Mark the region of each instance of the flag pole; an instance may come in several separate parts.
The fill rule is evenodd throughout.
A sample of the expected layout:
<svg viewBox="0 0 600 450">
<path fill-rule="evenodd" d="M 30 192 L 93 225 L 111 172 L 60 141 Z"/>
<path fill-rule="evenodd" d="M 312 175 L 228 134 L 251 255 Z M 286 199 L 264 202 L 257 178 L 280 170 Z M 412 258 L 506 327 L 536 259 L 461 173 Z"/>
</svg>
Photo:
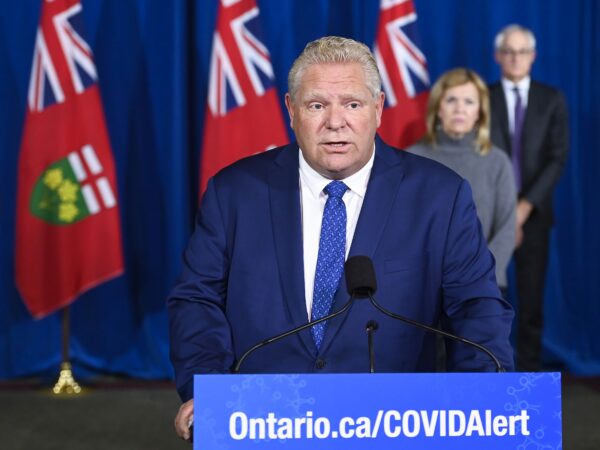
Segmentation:
<svg viewBox="0 0 600 450">
<path fill-rule="evenodd" d="M 73 376 L 69 359 L 70 323 L 70 313 L 68 306 L 62 309 L 62 360 L 60 373 L 57 381 L 52 390 L 55 395 L 76 395 L 81 393 L 82 389 L 76 381 Z"/>
</svg>

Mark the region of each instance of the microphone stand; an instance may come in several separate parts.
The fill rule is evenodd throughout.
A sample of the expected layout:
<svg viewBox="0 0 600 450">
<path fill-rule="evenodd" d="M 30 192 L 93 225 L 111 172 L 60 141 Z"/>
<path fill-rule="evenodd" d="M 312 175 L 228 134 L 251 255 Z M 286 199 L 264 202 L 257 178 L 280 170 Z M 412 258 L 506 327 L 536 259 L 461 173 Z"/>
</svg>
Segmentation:
<svg viewBox="0 0 600 450">
<path fill-rule="evenodd" d="M 374 347 L 374 342 L 373 337 L 374 333 L 379 327 L 377 322 L 370 320 L 366 325 L 366 330 L 368 337 L 369 361 L 370 373 L 375 373 L 374 362 L 375 362 Z"/>
<path fill-rule="evenodd" d="M 236 374 L 239 373 L 240 367 L 248 356 L 260 348 L 280 340 L 293 334 L 297 333 L 313 326 L 316 324 L 332 319 L 348 311 L 352 305 L 355 299 L 354 292 L 348 301 L 340 310 L 322 317 L 321 318 L 307 323 L 289 330 L 285 332 L 261 341 L 243 353 L 233 368 L 232 373 Z"/>
<path fill-rule="evenodd" d="M 488 355 L 495 365 L 497 374 L 506 372 L 494 354 L 484 346 L 468 339 L 454 335 L 445 331 L 431 327 L 427 325 L 399 315 L 387 310 L 376 301 L 371 292 L 369 292 L 368 296 L 374 307 L 384 314 L 395 319 L 405 322 L 430 332 L 438 334 L 451 339 L 476 348 Z"/>
</svg>

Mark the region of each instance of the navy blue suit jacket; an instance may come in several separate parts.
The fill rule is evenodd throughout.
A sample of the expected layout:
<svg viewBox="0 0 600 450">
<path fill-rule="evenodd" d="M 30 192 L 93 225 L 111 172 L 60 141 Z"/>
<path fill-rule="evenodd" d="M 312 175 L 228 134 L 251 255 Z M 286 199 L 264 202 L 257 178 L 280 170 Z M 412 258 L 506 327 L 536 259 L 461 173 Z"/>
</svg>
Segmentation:
<svg viewBox="0 0 600 450">
<path fill-rule="evenodd" d="M 292 144 L 242 160 L 223 170 L 209 182 L 197 219 L 196 227 L 184 256 L 184 270 L 168 300 L 171 328 L 171 358 L 175 368 L 177 388 L 183 401 L 193 397 L 192 378 L 195 373 L 227 373 L 245 350 L 262 340 L 307 322 L 303 275 L 303 254 L 297 144 Z M 494 275 L 494 262 L 481 231 L 468 183 L 452 171 L 433 161 L 390 148 L 378 139 L 374 163 L 349 255 L 368 255 L 373 261 L 378 282 L 377 300 L 388 310 L 431 325 L 442 323 L 447 330 L 488 346 L 508 370 L 512 369 L 512 350 L 508 340 L 513 314 L 511 306 L 501 299 Z M 368 372 L 369 364 L 365 324 L 372 318 L 380 324 L 375 339 L 376 370 L 382 372 L 435 371 L 435 338 L 413 327 L 383 316 L 366 301 L 358 301 L 346 315 L 330 320 L 320 352 L 316 349 L 309 330 L 260 349 L 246 360 L 240 371 L 251 373 L 348 372 Z M 459 343 L 448 343 L 448 370 L 494 370 L 494 365 L 485 354 Z M 349 297 L 342 279 L 331 310 L 344 306 Z"/>
<path fill-rule="evenodd" d="M 523 128 L 521 164 L 522 186 L 518 197 L 524 197 L 534 205 L 536 214 L 547 224 L 553 223 L 553 193 L 567 160 L 569 140 L 568 117 L 566 101 L 562 93 L 554 88 L 532 80 L 529 88 L 528 101 Z M 512 152 L 512 141 L 509 130 L 506 100 L 501 82 L 490 85 L 491 131 L 491 138 L 495 145 L 502 149 L 510 156 Z"/>
</svg>

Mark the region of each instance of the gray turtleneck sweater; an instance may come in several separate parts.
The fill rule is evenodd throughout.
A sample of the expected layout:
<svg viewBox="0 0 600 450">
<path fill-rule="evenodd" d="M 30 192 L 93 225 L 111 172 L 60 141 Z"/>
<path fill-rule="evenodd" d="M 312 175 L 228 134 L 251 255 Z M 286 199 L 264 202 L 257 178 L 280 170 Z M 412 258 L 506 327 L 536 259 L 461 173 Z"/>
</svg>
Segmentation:
<svg viewBox="0 0 600 450">
<path fill-rule="evenodd" d="M 510 161 L 505 153 L 494 146 L 486 156 L 481 155 L 475 151 L 475 132 L 471 132 L 460 139 L 453 139 L 441 131 L 437 135 L 437 144 L 433 147 L 428 143 L 421 141 L 407 149 L 409 152 L 429 158 L 439 162 L 453 170 L 468 181 L 472 189 L 478 216 L 490 250 L 496 260 L 496 277 L 499 286 L 503 288 L 507 287 L 506 269 L 513 252 L 515 244 L 516 220 L 516 204 L 517 196 L 514 177 Z"/>
</svg>

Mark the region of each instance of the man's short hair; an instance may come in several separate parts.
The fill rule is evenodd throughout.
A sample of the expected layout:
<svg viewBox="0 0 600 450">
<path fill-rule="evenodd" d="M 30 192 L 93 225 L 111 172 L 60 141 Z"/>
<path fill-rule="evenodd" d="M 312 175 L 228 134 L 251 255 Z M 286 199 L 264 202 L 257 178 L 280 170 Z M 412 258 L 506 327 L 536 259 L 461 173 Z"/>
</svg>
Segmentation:
<svg viewBox="0 0 600 450">
<path fill-rule="evenodd" d="M 302 52 L 294 62 L 288 75 L 288 92 L 294 101 L 301 79 L 304 73 L 310 66 L 320 64 L 353 63 L 359 63 L 364 70 L 367 87 L 375 98 L 381 91 L 381 78 L 375 58 L 369 48 L 363 43 L 347 38 L 332 36 L 327 36 L 308 43 Z"/>
<path fill-rule="evenodd" d="M 507 35 L 516 32 L 520 32 L 526 35 L 530 42 L 530 50 L 535 50 L 536 46 L 536 40 L 534 35 L 532 31 L 525 27 L 518 24 L 511 24 L 500 30 L 500 31 L 496 36 L 494 42 L 495 51 L 499 51 L 502 47 L 505 39 Z"/>
</svg>

